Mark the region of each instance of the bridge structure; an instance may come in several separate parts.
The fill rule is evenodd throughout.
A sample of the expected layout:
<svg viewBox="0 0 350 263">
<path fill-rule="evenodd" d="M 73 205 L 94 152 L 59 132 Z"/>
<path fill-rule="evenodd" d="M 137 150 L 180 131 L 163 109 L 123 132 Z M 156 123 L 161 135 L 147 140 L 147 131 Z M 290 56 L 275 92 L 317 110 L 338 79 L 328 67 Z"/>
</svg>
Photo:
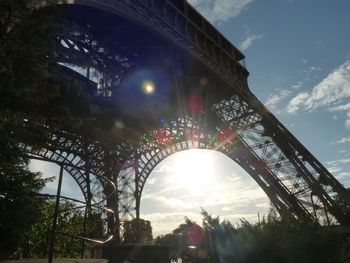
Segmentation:
<svg viewBox="0 0 350 263">
<path fill-rule="evenodd" d="M 342 204 L 350 204 L 350 196 L 344 187 L 288 130 L 257 98 L 249 89 L 247 80 L 249 73 L 245 66 L 243 54 L 185 0 L 68 0 L 57 6 L 66 17 L 70 25 L 56 35 L 57 66 L 64 82 L 78 84 L 82 92 L 108 111 L 108 116 L 104 116 L 106 125 L 99 127 L 99 135 L 93 138 L 67 131 L 58 131 L 51 134 L 51 142 L 47 149 L 37 150 L 23 143 L 23 152 L 28 156 L 58 163 L 72 176 L 79 186 L 87 202 L 91 203 L 97 191 L 105 197 L 103 205 L 115 213 L 109 221 L 109 232 L 113 233 L 116 241 L 120 241 L 120 226 L 122 221 L 132 218 L 140 218 L 141 195 L 148 177 L 157 164 L 173 153 L 193 148 L 210 149 L 222 152 L 238 164 L 251 176 L 267 195 L 279 213 L 288 212 L 298 218 L 307 218 L 318 221 L 322 218 L 340 225 L 349 225 L 350 216 Z M 115 184 L 116 191 L 111 190 L 111 184 L 105 183 L 107 179 Z M 100 185 L 96 189 L 91 185 Z"/>
</svg>

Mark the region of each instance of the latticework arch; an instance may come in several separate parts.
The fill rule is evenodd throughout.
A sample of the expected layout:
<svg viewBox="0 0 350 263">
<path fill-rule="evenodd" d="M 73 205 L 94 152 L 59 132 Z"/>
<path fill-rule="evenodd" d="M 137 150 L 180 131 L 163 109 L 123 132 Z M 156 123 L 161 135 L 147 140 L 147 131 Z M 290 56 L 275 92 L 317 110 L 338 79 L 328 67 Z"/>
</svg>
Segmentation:
<svg viewBox="0 0 350 263">
<path fill-rule="evenodd" d="M 289 211 L 297 217 L 306 217 L 316 220 L 327 213 L 341 224 L 349 224 L 349 215 L 336 201 L 337 197 L 350 204 L 350 197 L 346 190 L 327 170 L 264 106 L 250 91 L 247 82 L 248 72 L 243 63 L 244 55 L 230 43 L 203 17 L 197 14 L 196 19 L 190 15 L 196 12 L 186 1 L 124 0 L 108 1 L 82 0 L 67 2 L 75 5 L 63 5 L 74 28 L 65 32 L 59 32 L 57 40 L 57 62 L 62 69 L 62 76 L 76 80 L 84 91 L 95 101 L 115 114 L 111 122 L 119 122 L 117 129 L 113 123 L 110 132 L 98 138 L 100 142 L 91 143 L 82 136 L 73 137 L 68 133 L 63 136 L 52 137 L 52 144 L 47 148 L 56 160 L 77 160 L 78 167 L 87 166 L 94 174 L 108 177 L 116 183 L 118 191 L 109 201 L 122 219 L 131 216 L 139 216 L 141 193 L 151 171 L 161 160 L 176 152 L 193 148 L 213 149 L 222 152 L 248 172 L 265 192 L 279 212 Z M 140 100 L 129 104 L 131 85 L 125 80 L 134 71 L 147 69 L 157 66 L 170 76 L 169 90 L 163 89 L 160 97 L 139 95 Z M 193 110 L 185 103 L 195 91 L 202 100 L 200 106 Z M 84 177 L 73 169 L 69 172 L 75 175 L 83 190 L 87 183 L 79 180 Z M 98 80 L 90 78 L 90 69 L 98 70 L 102 77 Z M 86 75 L 73 70 L 74 66 L 86 70 Z M 109 135 L 108 143 L 101 143 Z M 118 229 L 120 218 L 115 218 Z M 102 184 L 107 192 L 109 187 Z"/>
<path fill-rule="evenodd" d="M 130 196 L 134 195 L 134 202 L 128 201 L 128 205 L 123 205 L 132 216 L 139 216 L 140 203 L 142 191 L 149 175 L 158 164 L 167 157 L 177 152 L 190 149 L 209 149 L 221 152 L 237 163 L 250 174 L 253 178 L 265 192 L 280 212 L 288 209 L 295 213 L 296 216 L 312 216 L 305 207 L 301 203 L 299 211 L 291 210 L 291 205 L 298 202 L 296 199 L 289 203 L 285 201 L 288 197 L 290 199 L 294 196 L 284 186 L 282 181 L 275 177 L 268 178 L 267 176 L 262 177 L 246 158 L 254 158 L 253 154 L 245 147 L 236 131 L 226 127 L 216 127 L 210 132 L 206 129 L 205 116 L 198 113 L 195 119 L 189 117 L 181 118 L 177 120 L 164 123 L 164 126 L 150 133 L 144 138 L 147 143 L 142 145 L 139 149 L 137 163 L 134 167 L 134 174 L 135 178 L 134 187 L 130 187 Z M 134 211 L 136 215 L 129 212 Z M 271 187 L 275 187 L 273 192 Z M 124 200 L 120 199 L 121 203 Z"/>
</svg>

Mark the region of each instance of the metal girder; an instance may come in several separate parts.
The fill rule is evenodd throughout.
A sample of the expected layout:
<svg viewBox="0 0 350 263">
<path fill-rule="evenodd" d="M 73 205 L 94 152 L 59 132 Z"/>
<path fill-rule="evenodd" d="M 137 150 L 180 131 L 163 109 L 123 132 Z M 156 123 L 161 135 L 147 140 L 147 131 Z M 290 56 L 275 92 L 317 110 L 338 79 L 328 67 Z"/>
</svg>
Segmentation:
<svg viewBox="0 0 350 263">
<path fill-rule="evenodd" d="M 328 212 L 333 216 L 336 221 L 342 224 L 349 222 L 348 216 L 335 201 L 336 197 L 344 196 L 347 194 L 345 189 L 334 177 L 330 177 L 330 173 L 320 164 L 290 132 L 251 94 L 245 97 L 236 95 L 215 105 L 214 109 L 223 121 L 238 133 L 240 137 L 261 161 L 283 184 L 286 190 L 291 193 L 295 200 L 294 204 L 289 206 L 289 210 L 295 210 L 299 206 L 306 209 L 308 214 L 316 218 L 321 216 Z M 235 116 L 233 119 L 229 116 Z"/>
<path fill-rule="evenodd" d="M 62 32 L 57 36 L 56 51 L 56 58 L 57 62 L 75 70 L 82 75 L 84 72 L 86 78 L 90 81 L 90 89 L 93 97 L 96 97 L 110 99 L 113 89 L 117 88 L 122 82 L 123 77 L 135 67 L 135 61 L 137 58 L 137 54 L 128 52 L 128 50 L 119 46 L 117 42 L 109 43 L 108 48 L 101 38 L 101 40 L 97 41 L 95 36 L 90 31 L 98 31 L 97 29 L 91 28 L 91 25 L 79 26 L 73 24 L 70 32 Z M 99 73 L 99 76 L 92 76 L 92 70 L 94 70 Z"/>
<path fill-rule="evenodd" d="M 133 156 L 130 156 L 130 167 L 126 168 L 127 174 L 123 173 L 121 178 L 119 174 L 119 179 L 122 179 L 124 188 L 124 195 L 119 195 L 119 201 L 123 203 L 122 208 L 126 210 L 122 212 L 122 220 L 126 220 L 125 216 L 139 217 L 140 201 L 142 191 L 148 177 L 155 166 L 166 157 L 179 151 L 196 148 L 210 149 L 215 140 L 209 133 L 205 132 L 205 127 L 204 122 L 200 119 L 204 116 L 198 115 L 197 121 L 193 121 L 192 117 L 179 118 L 173 121 L 164 121 L 163 126 L 143 136 L 140 141 L 139 147 Z"/>
<path fill-rule="evenodd" d="M 118 195 L 115 184 L 116 180 L 116 175 L 107 167 L 115 166 L 112 158 L 105 159 L 106 153 L 98 143 L 84 143 L 81 137 L 67 133 L 58 132 L 50 135 L 51 140 L 49 145 L 45 148 L 37 149 L 25 144 L 20 145 L 22 154 L 28 158 L 46 161 L 55 163 L 59 165 L 72 176 L 80 188 L 85 199 L 85 204 L 90 207 L 109 213 L 106 215 L 109 234 L 113 234 L 116 240 L 120 240 L 119 231 L 119 219 L 117 199 Z M 82 159 L 88 156 L 90 156 L 89 159 Z M 114 150 L 115 158 L 117 152 Z"/>
<path fill-rule="evenodd" d="M 321 176 L 316 174 L 305 161 L 301 163 L 296 162 L 290 154 L 286 154 L 285 146 L 275 139 L 275 134 L 271 133 L 265 128 L 266 124 L 262 114 L 252 107 L 236 94 L 227 101 L 223 101 L 212 107 L 222 121 L 221 127 L 215 127 L 214 132 L 208 132 L 206 118 L 200 115 L 195 119 L 188 117 L 183 117 L 173 121 L 164 122 L 160 128 L 147 134 L 141 139 L 137 154 L 133 158 L 132 172 L 124 182 L 130 191 L 123 207 L 127 210 L 124 215 L 128 214 L 135 218 L 139 216 L 140 203 L 142 191 L 148 177 L 156 165 L 168 156 L 179 151 L 194 148 L 212 149 L 223 153 L 235 161 L 250 174 L 265 192 L 279 212 L 288 211 L 297 217 L 312 218 L 316 221 L 328 214 L 332 215 L 337 222 L 343 224 L 347 222 L 345 211 L 341 210 L 334 200 L 335 196 L 341 196 L 342 193 L 318 180 Z M 223 143 L 220 139 L 220 132 L 228 126 L 235 134 L 234 139 L 230 139 Z M 120 203 L 124 198 L 120 197 Z M 232 110 L 232 114 L 227 113 Z"/>
<path fill-rule="evenodd" d="M 138 129 L 136 142 L 130 143 L 127 138 L 107 147 L 100 142 L 88 142 L 84 137 L 65 133 L 52 134 L 51 143 L 47 148 L 47 152 L 36 152 L 50 159 L 77 162 L 79 167 L 88 166 L 92 173 L 110 178 L 117 185 L 117 193 L 106 201 L 118 213 L 114 223 L 119 233 L 119 219 L 125 220 L 129 217 L 139 217 L 141 195 L 148 177 L 156 165 L 169 155 L 179 151 L 195 148 L 210 149 L 222 152 L 236 162 L 249 173 L 265 192 L 280 213 L 288 210 L 297 217 L 308 217 L 314 220 L 329 214 L 340 224 L 347 224 L 350 220 L 334 198 L 338 197 L 350 204 L 350 197 L 344 188 L 324 167 L 262 104 L 249 90 L 247 82 L 248 72 L 242 64 L 244 55 L 230 43 L 203 17 L 198 13 L 184 0 L 173 1 L 165 0 L 76 0 L 67 2 L 83 5 L 116 14 L 116 18 L 134 26 L 143 31 L 142 37 L 148 36 L 153 42 L 139 44 L 140 40 L 128 32 L 119 37 L 118 24 L 110 24 L 111 32 L 97 23 L 102 19 L 71 19 L 79 25 L 68 32 L 60 32 L 57 37 L 57 62 L 71 67 L 75 66 L 86 69 L 95 68 L 103 75 L 102 83 L 95 81 L 91 83 L 96 94 L 102 97 L 111 97 L 113 88 L 123 84 L 124 77 L 130 70 L 147 65 L 163 66 L 160 56 L 167 56 L 173 65 L 164 68 L 169 71 L 180 72 L 185 63 L 176 64 L 179 49 L 193 63 L 210 74 L 220 85 L 211 89 L 220 88 L 226 98 L 215 97 L 215 102 L 200 113 L 190 114 L 184 109 L 170 109 L 174 112 L 169 119 L 158 118 L 155 126 L 145 127 L 141 134 Z M 173 78 L 183 78 L 173 94 L 181 93 L 186 98 L 192 89 L 185 80 L 186 76 L 177 76 Z M 76 174 L 78 184 L 84 189 L 86 183 L 78 172 L 71 170 L 71 174 Z M 165 48 L 160 55 L 151 44 L 158 44 Z M 132 123 L 136 119 L 126 113 L 124 117 Z M 129 109 L 119 108 L 117 113 L 124 114 Z M 105 192 L 109 191 L 109 186 L 101 181 Z M 134 115 L 141 115 L 140 120 L 147 114 L 141 111 Z M 173 53 L 166 51 L 173 48 L 177 51 Z M 89 70 L 84 77 L 89 80 Z M 121 41 L 130 38 L 132 42 Z M 69 160 L 71 153 L 74 158 Z M 196 74 L 195 70 L 189 74 Z"/>
<path fill-rule="evenodd" d="M 246 82 L 247 74 L 233 56 L 226 56 L 231 62 L 233 66 L 243 71 L 228 67 L 229 72 L 225 73 L 222 69 L 228 62 L 223 63 L 207 47 L 215 44 L 211 38 L 210 34 L 206 34 L 200 26 L 195 24 L 187 15 L 174 7 L 166 1 L 133 1 L 116 1 L 104 4 L 113 8 L 120 7 L 118 12 L 122 14 L 133 14 L 132 20 L 147 23 L 147 27 L 154 25 L 153 29 L 187 51 L 227 82 L 234 95 L 212 105 L 212 109 L 217 115 L 210 113 L 211 119 L 214 120 L 215 126 L 199 119 L 192 120 L 188 117 L 181 117 L 176 120 L 165 122 L 159 128 L 140 137 L 138 148 L 130 151 L 130 146 L 125 144 L 122 151 L 129 151 L 130 155 L 122 154 L 123 158 L 114 163 L 119 173 L 117 177 L 118 193 L 118 208 L 122 218 L 139 216 L 140 199 L 143 187 L 150 173 L 156 164 L 167 156 L 175 152 L 192 148 L 204 148 L 215 149 L 213 145 L 218 144 L 217 135 L 212 131 L 227 127 L 237 133 L 234 152 L 224 152 L 230 148 L 227 144 L 220 150 L 236 161 L 253 176 L 279 210 L 289 210 L 299 217 L 311 217 L 315 219 L 329 212 L 339 222 L 346 222 L 344 211 L 340 211 L 334 201 L 334 195 L 344 196 L 344 189 L 311 155 L 303 150 L 301 144 L 288 134 L 287 130 L 276 120 L 250 92 Z M 102 40 L 96 42 L 97 49 L 87 49 L 86 43 L 92 43 L 91 39 L 80 44 L 80 37 L 74 41 L 74 37 L 67 38 L 65 49 L 69 49 L 75 53 L 92 55 L 97 53 L 104 68 L 109 62 L 110 58 L 97 50 L 105 50 Z M 177 22 L 187 25 L 182 33 L 182 27 L 177 27 Z M 113 67 L 120 71 L 122 61 L 116 61 L 118 66 Z M 191 136 L 195 139 L 187 140 L 186 136 Z M 120 47 L 114 45 L 115 52 Z M 327 186 L 322 181 L 328 181 Z M 138 66 L 136 61 L 133 65 Z M 209 134 L 207 129 L 212 130 Z"/>
<path fill-rule="evenodd" d="M 35 150 L 30 147 L 23 145 L 22 149 L 22 153 L 26 155 L 28 158 L 33 159 L 56 163 L 61 163 L 65 171 L 69 173 L 76 182 L 81 190 L 84 197 L 87 202 L 90 196 L 89 189 L 84 173 L 80 169 L 76 168 L 82 165 L 83 169 L 84 163 L 82 160 L 71 154 L 67 154 L 66 152 L 62 152 L 58 150 L 56 151 L 52 151 L 45 149 Z"/>
<path fill-rule="evenodd" d="M 227 127 L 224 123 L 222 127 L 216 127 L 212 132 L 208 132 L 206 120 L 204 114 L 198 114 L 196 119 L 188 117 L 179 118 L 178 120 L 165 122 L 163 126 L 144 137 L 140 144 L 137 161 L 137 165 L 134 165 L 133 176 L 134 179 L 124 183 L 129 185 L 130 192 L 128 197 L 135 196 L 132 203 L 129 198 L 127 207 L 128 213 L 133 212 L 132 217 L 139 217 L 140 202 L 142 191 L 149 175 L 157 164 L 170 155 L 180 151 L 195 148 L 210 149 L 222 152 L 237 163 L 248 172 L 265 192 L 274 204 L 279 212 L 289 210 L 297 216 L 302 217 L 311 216 L 303 205 L 299 203 L 292 193 L 285 187 L 282 181 L 273 174 L 264 164 L 248 145 L 238 136 L 232 136 L 228 134 L 222 136 L 223 132 Z"/>
<path fill-rule="evenodd" d="M 186 1 L 182 0 L 175 1 L 163 0 L 107 0 L 103 1 L 93 0 L 76 0 L 73 4 L 80 4 L 107 11 L 127 18 L 139 24 L 153 32 L 156 32 L 187 52 L 203 63 L 214 72 L 236 87 L 236 89 L 241 89 L 246 82 L 249 74 L 243 63 L 244 55 L 220 33 Z M 69 0 L 66 4 L 72 4 Z"/>
</svg>

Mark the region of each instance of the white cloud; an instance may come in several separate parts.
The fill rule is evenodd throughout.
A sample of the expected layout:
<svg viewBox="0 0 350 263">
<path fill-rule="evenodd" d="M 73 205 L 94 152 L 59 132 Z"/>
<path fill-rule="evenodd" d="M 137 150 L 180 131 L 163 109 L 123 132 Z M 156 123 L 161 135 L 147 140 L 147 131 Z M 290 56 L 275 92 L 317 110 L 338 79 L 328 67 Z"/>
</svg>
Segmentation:
<svg viewBox="0 0 350 263">
<path fill-rule="evenodd" d="M 155 169 L 162 172 L 152 172 L 149 179 L 156 178 L 157 180 L 155 184 L 150 184 L 146 183 L 142 197 L 141 204 L 141 215 L 143 219 L 151 220 L 154 232 L 154 236 L 167 233 L 171 231 L 180 224 L 185 216 L 200 223 L 202 219 L 200 212 L 202 208 L 214 215 L 219 215 L 230 220 L 234 223 L 239 222 L 239 218 L 247 218 L 253 222 L 257 220 L 257 211 L 261 214 L 267 213 L 269 205 L 269 200 L 265 193 L 249 175 L 237 164 L 227 157 L 218 153 L 210 152 L 212 161 L 215 166 L 213 173 L 213 180 L 208 183 L 201 182 L 197 187 L 199 191 L 194 191 L 190 188 L 195 183 L 189 183 L 189 180 L 184 180 L 180 178 L 176 168 L 179 163 L 176 159 L 186 152 L 182 152 L 170 156 L 162 161 Z M 162 167 L 168 167 L 165 169 L 159 169 Z"/>
<path fill-rule="evenodd" d="M 344 137 L 339 140 L 335 142 L 336 144 L 349 143 L 350 143 L 350 137 Z"/>
<path fill-rule="evenodd" d="M 265 103 L 265 104 L 270 110 L 275 111 L 277 107 L 277 104 L 281 102 L 281 100 L 282 100 L 288 96 L 289 96 L 291 92 L 289 90 L 285 89 L 283 90 L 282 90 L 277 94 L 272 94 L 270 95 Z"/>
<path fill-rule="evenodd" d="M 330 108 L 330 111 L 334 112 L 341 111 L 349 111 L 350 109 L 350 103 L 345 104 L 341 105 L 340 105 L 333 107 Z"/>
<path fill-rule="evenodd" d="M 322 71 L 322 68 L 319 67 L 311 66 L 309 70 L 310 71 Z"/>
<path fill-rule="evenodd" d="M 304 103 L 306 99 L 308 99 L 310 95 L 307 93 L 300 93 L 290 101 L 286 108 L 287 112 L 292 113 L 293 113 L 297 112 Z"/>
<path fill-rule="evenodd" d="M 342 171 L 342 168 L 337 166 L 332 166 L 327 168 L 329 172 L 333 174 L 338 173 Z"/>
<path fill-rule="evenodd" d="M 350 159 L 344 159 L 346 158 L 342 159 L 331 161 L 326 162 L 327 165 L 336 166 L 340 164 L 346 164 L 350 163 Z"/>
<path fill-rule="evenodd" d="M 348 182 L 350 179 L 350 172 L 340 172 L 337 176 L 337 178 L 342 179 L 343 179 L 343 180 Z"/>
<path fill-rule="evenodd" d="M 348 188 L 350 185 L 350 172 L 346 171 L 343 171 L 343 167 L 335 166 L 331 166 L 333 167 L 329 167 L 328 169 L 335 177 L 336 178 L 342 183 L 345 188 Z M 345 164 L 344 163 L 340 163 L 343 164 Z M 337 162 L 336 160 L 335 162 Z M 346 163 L 348 162 L 344 162 Z"/>
<path fill-rule="evenodd" d="M 327 168 L 346 188 L 350 186 L 350 172 L 343 170 L 349 170 L 345 167 L 349 164 L 350 164 L 350 159 L 342 158 L 344 159 L 342 159 L 331 161 L 326 162 Z"/>
<path fill-rule="evenodd" d="M 317 71 L 315 72 L 320 71 L 322 71 L 322 68 L 314 66 L 311 66 L 307 69 L 303 71 L 308 75 L 311 74 L 311 73 Z"/>
<path fill-rule="evenodd" d="M 349 60 L 327 76 L 327 77 L 314 87 L 309 97 L 304 104 L 307 110 L 312 110 L 318 108 L 322 106 L 328 106 L 342 99 L 350 97 L 350 60 Z"/>
<path fill-rule="evenodd" d="M 304 72 L 306 76 L 306 80 L 308 80 L 315 77 L 319 77 L 318 73 L 322 71 L 323 69 L 319 67 L 313 66 L 312 66 L 308 67 L 308 68 L 304 70 Z"/>
<path fill-rule="evenodd" d="M 239 45 L 240 49 L 243 51 L 250 47 L 256 40 L 263 38 L 263 34 L 254 34 L 252 35 L 248 35 Z"/>
<path fill-rule="evenodd" d="M 208 20 L 213 23 L 220 22 L 218 23 L 224 22 L 239 15 L 242 11 L 248 7 L 248 5 L 256 0 L 189 0 L 188 2 L 198 10 Z"/>
<path fill-rule="evenodd" d="M 350 129 L 350 103 L 346 103 L 348 104 L 344 104 L 336 106 L 330 108 L 328 109 L 332 112 L 345 112 L 345 116 L 346 118 L 345 123 L 345 127 L 349 129 Z M 349 88 L 350 90 L 350 87 Z M 337 117 L 338 119 L 338 116 Z"/>
<path fill-rule="evenodd" d="M 325 107 L 331 111 L 345 111 L 347 119 L 345 123 L 346 127 L 350 128 L 350 103 L 348 103 L 344 100 L 349 100 L 350 96 L 350 60 L 347 60 L 346 62 L 337 68 L 332 72 L 318 84 L 309 92 L 301 93 L 292 99 L 287 106 L 287 111 L 290 113 L 294 113 L 303 108 L 308 111 L 311 111 L 321 107 Z M 315 67 L 310 67 L 308 72 L 319 71 L 322 69 Z M 346 103 L 342 105 L 338 105 L 342 103 Z"/>
<path fill-rule="evenodd" d="M 300 81 L 290 87 L 294 88 L 292 89 L 297 89 L 301 87 L 303 84 L 304 83 Z"/>
</svg>

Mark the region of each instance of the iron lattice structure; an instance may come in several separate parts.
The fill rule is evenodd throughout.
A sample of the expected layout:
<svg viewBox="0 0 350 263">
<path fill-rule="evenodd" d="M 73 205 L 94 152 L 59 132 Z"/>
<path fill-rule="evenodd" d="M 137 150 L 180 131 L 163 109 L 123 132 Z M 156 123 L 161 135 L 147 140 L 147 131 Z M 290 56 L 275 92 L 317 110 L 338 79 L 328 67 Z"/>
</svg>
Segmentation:
<svg viewBox="0 0 350 263">
<path fill-rule="evenodd" d="M 64 167 L 78 183 L 87 201 L 91 199 L 90 174 L 111 179 L 117 185 L 117 192 L 109 197 L 106 205 L 117 213 L 112 223 L 119 234 L 120 221 L 133 217 L 139 218 L 142 190 L 153 168 L 166 157 L 176 152 L 193 148 L 211 149 L 222 152 L 247 171 L 264 191 L 279 212 L 289 211 L 297 217 L 306 217 L 315 220 L 326 217 L 344 225 L 350 222 L 349 216 L 336 199 L 349 204 L 350 196 L 343 186 L 270 112 L 250 91 L 247 82 L 249 73 L 244 66 L 244 55 L 216 30 L 212 25 L 184 0 L 75 0 L 61 6 L 72 26 L 70 31 L 57 33 L 57 60 L 64 80 L 68 83 L 73 80 L 92 98 L 115 114 L 113 128 L 104 132 L 108 135 L 113 134 L 107 144 L 103 137 L 92 141 L 85 137 L 67 132 L 52 133 L 52 144 L 45 150 L 35 151 L 24 145 L 23 149 L 28 155 L 69 164 Z M 155 82 L 162 82 L 154 96 L 148 96 L 133 89 L 133 78 L 137 79 L 141 77 L 154 77 Z M 106 193 L 109 187 L 101 179 L 97 179 Z M 160 69 L 162 78 L 156 74 Z"/>
</svg>

